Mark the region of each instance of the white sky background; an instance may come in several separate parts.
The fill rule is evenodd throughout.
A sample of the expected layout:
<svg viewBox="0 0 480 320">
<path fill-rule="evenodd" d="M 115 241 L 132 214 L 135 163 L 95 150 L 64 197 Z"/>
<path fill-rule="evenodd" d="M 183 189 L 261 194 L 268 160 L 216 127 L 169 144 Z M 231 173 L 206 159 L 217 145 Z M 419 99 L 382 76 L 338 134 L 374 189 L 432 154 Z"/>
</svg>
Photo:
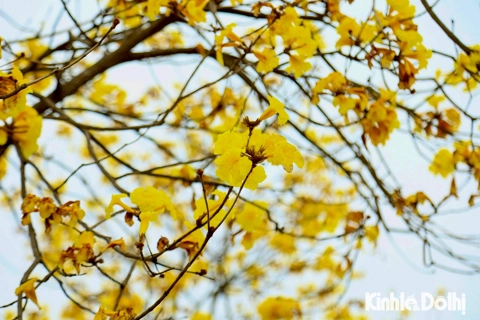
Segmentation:
<svg viewBox="0 0 480 320">
<path fill-rule="evenodd" d="M 450 292 L 465 293 L 467 298 L 467 315 L 463 317 L 457 312 L 414 312 L 409 319 L 480 319 L 480 276 L 467 276 L 454 274 L 444 271 L 427 269 L 422 265 L 421 244 L 414 236 L 394 236 L 395 242 L 382 233 L 376 251 L 367 246 L 359 258 L 356 270 L 365 273 L 365 278 L 352 281 L 348 296 L 363 299 L 365 292 L 379 292 L 386 295 L 391 291 L 408 295 L 415 294 L 418 298 L 422 291 L 435 294 L 440 287 Z M 417 155 L 410 139 L 397 132 L 382 151 L 393 169 L 406 195 L 423 189 L 432 199 L 441 199 L 448 193 L 449 183 L 445 180 L 433 176 L 428 170 L 429 164 Z M 21 275 L 30 262 L 25 261 L 25 250 L 24 243 L 16 239 L 17 234 L 11 231 L 17 226 L 10 213 L 1 211 L 0 241 L 0 305 L 13 301 L 13 291 L 18 285 Z M 455 19 L 455 32 L 463 42 L 469 45 L 480 43 L 480 3 L 476 0 L 442 0 L 434 9 L 437 14 L 448 26 L 451 19 Z M 36 30 L 39 22 L 47 16 L 46 30 L 51 27 L 51 23 L 56 17 L 61 7 L 60 1 L 52 0 L 0 0 L 0 9 L 14 19 L 19 25 Z M 145 88 L 145 79 L 151 79 L 148 67 L 131 64 L 109 72 L 109 78 L 125 87 L 130 88 L 128 92 L 143 92 Z M 453 53 L 454 49 L 441 30 L 436 26 L 428 15 L 424 15 L 416 20 L 427 48 L 437 49 Z M 461 234 L 479 234 L 480 214 L 476 209 L 459 217 L 454 215 L 447 216 L 441 221 L 451 230 Z M 371 5 L 371 0 L 356 0 L 346 13 L 364 19 Z M 15 39 L 22 37 L 23 33 L 11 27 L 4 19 L 0 17 L 0 36 L 9 39 Z M 87 3 L 96 5 L 94 1 L 73 1 L 70 7 L 80 22 L 86 18 Z M 54 282 L 43 286 L 38 294 L 41 303 L 42 295 L 63 296 Z M 397 316 L 393 313 L 372 312 L 368 314 L 372 319 L 392 319 Z M 161 79 L 180 75 L 172 67 L 169 74 L 156 75 Z M 71 23 L 65 13 L 59 24 L 60 30 Z M 50 138 L 52 133 L 45 126 L 41 139 L 45 141 Z M 430 69 L 434 70 L 447 60 L 431 61 Z M 387 220 L 393 224 L 397 223 L 394 212 L 387 212 Z M 352 78 L 361 77 L 361 72 L 350 69 L 349 74 Z M 474 114 L 480 113 L 480 107 L 474 103 L 471 108 Z M 417 13 L 422 11 L 420 1 L 412 1 L 417 7 Z M 473 190 L 474 186 L 470 183 L 466 190 Z M 443 68 L 449 70 L 451 66 L 450 61 L 447 67 Z M 445 42 L 451 48 L 445 48 Z"/>
</svg>

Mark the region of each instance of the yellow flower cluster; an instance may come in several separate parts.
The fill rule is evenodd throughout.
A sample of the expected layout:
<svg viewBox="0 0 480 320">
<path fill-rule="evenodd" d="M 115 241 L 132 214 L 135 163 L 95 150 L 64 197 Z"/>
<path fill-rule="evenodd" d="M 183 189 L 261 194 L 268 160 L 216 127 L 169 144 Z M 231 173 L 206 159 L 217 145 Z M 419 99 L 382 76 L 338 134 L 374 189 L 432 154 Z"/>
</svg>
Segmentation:
<svg viewBox="0 0 480 320">
<path fill-rule="evenodd" d="M 266 176 L 264 168 L 255 164 L 252 160 L 260 150 L 267 161 L 274 165 L 282 165 L 287 172 L 292 172 L 294 163 L 300 168 L 305 164 L 302 156 L 295 146 L 287 142 L 285 138 L 275 133 L 267 134 L 258 129 L 254 129 L 250 135 L 248 132 L 228 131 L 218 136 L 217 140 L 215 144 L 214 153 L 219 156 L 215 161 L 217 168 L 216 174 L 219 178 L 233 186 L 241 186 L 244 180 L 248 177 L 245 184 L 245 187 L 253 190 L 257 188 L 259 183 L 265 180 Z"/>
<path fill-rule="evenodd" d="M 170 197 L 162 190 L 158 190 L 153 187 L 149 186 L 147 187 L 142 187 L 134 189 L 130 195 L 130 201 L 134 204 L 138 206 L 140 213 L 136 210 L 125 204 L 121 199 L 128 196 L 124 194 L 118 194 L 112 195 L 111 200 L 106 209 L 106 217 L 109 218 L 113 212 L 115 205 L 122 207 L 126 212 L 126 214 L 133 214 L 138 215 L 140 222 L 140 234 L 145 234 L 149 226 L 150 222 L 158 221 L 158 216 L 166 210 L 167 210 L 174 220 L 177 218 L 177 211 L 170 199 Z"/>
</svg>

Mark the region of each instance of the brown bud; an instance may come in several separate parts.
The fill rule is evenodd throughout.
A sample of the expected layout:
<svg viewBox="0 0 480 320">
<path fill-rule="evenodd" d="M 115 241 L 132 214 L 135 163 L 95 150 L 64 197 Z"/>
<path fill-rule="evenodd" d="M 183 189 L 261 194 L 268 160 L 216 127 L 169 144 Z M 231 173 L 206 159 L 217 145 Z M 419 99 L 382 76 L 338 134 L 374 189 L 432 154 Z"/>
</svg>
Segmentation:
<svg viewBox="0 0 480 320">
<path fill-rule="evenodd" d="M 144 246 L 143 242 L 139 242 L 141 241 L 135 243 L 136 248 L 139 248 L 137 249 L 142 250 Z"/>
<path fill-rule="evenodd" d="M 158 241 L 157 244 L 157 250 L 162 253 L 169 244 L 169 240 L 165 237 L 162 236 Z"/>
<path fill-rule="evenodd" d="M 114 18 L 112 25 L 112 29 L 116 27 L 120 22 L 121 21 L 117 18 Z"/>
<path fill-rule="evenodd" d="M 126 212 L 125 216 L 124 218 L 126 223 L 130 226 L 132 226 L 134 224 L 133 219 L 133 213 L 131 212 Z"/>
</svg>

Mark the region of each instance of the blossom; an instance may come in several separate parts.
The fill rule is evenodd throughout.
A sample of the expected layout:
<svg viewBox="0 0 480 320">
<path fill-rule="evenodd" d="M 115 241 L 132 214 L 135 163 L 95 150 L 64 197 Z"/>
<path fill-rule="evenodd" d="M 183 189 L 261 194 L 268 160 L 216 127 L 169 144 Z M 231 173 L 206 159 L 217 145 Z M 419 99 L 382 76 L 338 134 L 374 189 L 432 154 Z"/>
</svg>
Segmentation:
<svg viewBox="0 0 480 320">
<path fill-rule="evenodd" d="M 130 195 L 130 199 L 132 203 L 138 206 L 141 212 L 149 212 L 147 211 L 155 212 L 157 215 L 164 212 L 166 208 L 175 220 L 177 216 L 177 212 L 175 208 L 168 195 L 162 190 L 157 190 L 156 188 L 149 186 L 143 187 L 134 189 Z"/>
<path fill-rule="evenodd" d="M 168 195 L 162 190 L 158 190 L 151 186 L 135 188 L 130 195 L 130 199 L 132 203 L 138 206 L 141 212 L 139 216 L 140 220 L 140 234 L 145 234 L 149 226 L 150 222 L 154 222 L 158 220 L 158 215 L 162 213 L 167 209 L 174 220 L 177 219 L 177 212 Z"/>
<path fill-rule="evenodd" d="M 93 232 L 89 231 L 83 231 L 80 235 L 75 242 L 74 245 L 61 252 L 60 257 L 58 264 L 59 268 L 62 270 L 64 269 L 64 265 L 66 261 L 71 260 L 78 274 L 80 273 L 80 267 L 82 263 L 87 262 L 91 262 L 95 259 L 95 255 L 93 251 L 93 246 L 96 241 Z"/>
<path fill-rule="evenodd" d="M 279 319 L 292 319 L 297 317 L 301 315 L 301 311 L 299 302 L 291 298 L 277 297 L 270 297 L 263 301 L 258 307 L 258 311 L 262 319 L 262 320 Z"/>
<path fill-rule="evenodd" d="M 233 186 L 240 186 L 251 169 L 252 167 L 252 162 L 247 158 L 242 155 L 242 149 L 234 148 L 224 153 L 214 161 L 217 166 L 216 174 L 219 178 L 225 181 Z"/>
<path fill-rule="evenodd" d="M 105 211 L 106 213 L 106 218 L 109 219 L 114 210 L 113 208 L 116 204 L 117 205 L 121 207 L 128 212 L 134 212 L 134 209 L 133 209 L 121 201 L 121 199 L 127 197 L 127 195 L 125 194 L 115 194 L 111 196 L 111 200 Z"/>
<path fill-rule="evenodd" d="M 233 28 L 237 25 L 234 23 L 230 23 L 232 24 L 227 25 L 219 34 L 215 36 L 215 43 L 217 47 L 216 56 L 218 62 L 222 65 L 224 65 L 223 54 L 223 47 L 226 46 L 236 46 L 239 44 L 243 43 L 242 39 L 236 35 L 233 31 Z M 223 41 L 225 37 L 232 41 L 226 44 L 223 44 Z"/>
<path fill-rule="evenodd" d="M 445 178 L 449 175 L 455 171 L 455 160 L 453 154 L 447 149 L 440 149 L 434 158 L 432 163 L 429 167 L 429 170 L 435 174 L 438 174 Z"/>
<path fill-rule="evenodd" d="M 21 206 L 21 209 L 23 214 L 22 219 L 21 221 L 22 225 L 27 225 L 31 223 L 31 221 L 30 214 L 38 209 L 37 208 L 37 207 L 41 200 L 42 199 L 32 194 L 27 194 L 27 196 L 25 197 Z"/>
<path fill-rule="evenodd" d="M 296 252 L 295 241 L 294 237 L 290 235 L 285 234 L 281 233 L 276 233 L 271 239 L 269 244 L 274 248 L 283 253 L 287 254 L 291 254 L 295 252 Z"/>
<path fill-rule="evenodd" d="M 336 30 L 340 37 L 336 44 L 337 49 L 343 46 L 349 46 L 353 45 L 356 41 L 352 37 L 357 37 L 360 31 L 360 27 L 357 22 L 353 19 L 348 17 L 343 17 L 340 21 L 340 23 Z"/>
<path fill-rule="evenodd" d="M 283 103 L 276 98 L 271 96 L 268 97 L 269 102 L 269 106 L 262 114 L 259 118 L 259 120 L 264 120 L 271 117 L 276 114 L 278 114 L 278 124 L 281 125 L 285 124 L 289 119 L 289 117 L 285 110 L 285 107 Z"/>
<path fill-rule="evenodd" d="M 14 115 L 13 124 L 13 128 L 9 131 L 0 126 L 0 145 L 4 145 L 7 141 L 9 134 L 11 139 L 17 142 L 21 149 L 24 157 L 28 158 L 38 149 L 37 140 L 41 134 L 42 124 L 42 117 L 38 115 L 37 111 L 34 108 L 28 107 L 17 109 L 11 109 L 9 114 Z M 2 118 L 0 110 L 0 119 Z M 22 111 L 18 112 L 21 109 Z M 1 110 L 1 103 L 0 108 Z"/>
<path fill-rule="evenodd" d="M 244 230 L 248 232 L 259 231 L 265 231 L 267 228 L 267 216 L 266 211 L 268 207 L 267 203 L 262 201 L 256 201 L 252 203 L 246 203 L 243 209 L 236 215 L 235 220 L 238 225 Z"/>
<path fill-rule="evenodd" d="M 304 161 L 303 157 L 300 153 L 295 146 L 287 142 L 285 138 L 279 135 L 269 135 L 266 142 L 267 154 L 269 154 L 267 161 L 274 165 L 282 165 L 285 171 L 289 173 L 293 171 L 293 164 L 296 164 L 301 169 L 304 165 Z"/>
<path fill-rule="evenodd" d="M 246 144 L 246 136 L 239 132 L 233 131 L 227 131 L 218 136 L 214 146 L 214 154 L 218 155 L 223 153 L 231 149 L 237 148 L 240 149 L 244 148 Z"/>
<path fill-rule="evenodd" d="M 263 166 L 258 166 L 254 167 L 245 184 L 245 188 L 252 190 L 253 190 L 257 189 L 258 185 L 266 179 L 266 174 L 265 170 Z"/>
<path fill-rule="evenodd" d="M 123 238 L 121 238 L 116 240 L 115 240 L 109 243 L 102 251 L 102 253 L 109 248 L 112 248 L 116 246 L 120 247 L 120 249 L 124 251 L 126 250 L 126 246 L 124 241 Z"/>
<path fill-rule="evenodd" d="M 257 51 L 253 51 L 254 54 L 259 61 L 258 62 L 256 69 L 259 73 L 267 73 L 271 71 L 277 67 L 279 63 L 279 59 L 276 54 L 274 50 L 269 48 L 264 48 L 262 52 Z"/>
<path fill-rule="evenodd" d="M 183 0 L 181 4 L 185 6 L 182 12 L 187 18 L 190 25 L 194 25 L 195 23 L 204 22 L 206 21 L 206 12 L 204 11 L 204 7 L 206 6 L 209 1 L 210 0 Z"/>
<path fill-rule="evenodd" d="M 200 312 L 198 311 L 192 315 L 191 320 L 211 320 L 213 319 L 211 314 L 203 312 Z"/>
<path fill-rule="evenodd" d="M 153 21 L 155 19 L 159 12 L 160 7 L 168 5 L 169 0 L 148 0 L 147 3 L 147 10 L 146 14 L 149 19 Z"/>
<path fill-rule="evenodd" d="M 31 88 L 29 87 L 22 90 L 10 97 L 6 99 L 0 99 L 0 120 L 4 120 L 10 117 L 15 117 L 22 111 L 26 108 L 26 95 L 31 92 Z M 21 72 L 17 67 L 13 67 L 11 74 L 7 74 L 0 71 L 0 95 L 5 95 L 9 94 L 13 92 L 18 88 L 25 83 L 23 76 Z"/>
<path fill-rule="evenodd" d="M 26 297 L 31 300 L 40 308 L 37 298 L 35 288 L 35 282 L 39 279 L 35 278 L 31 278 L 25 282 L 15 289 L 15 293 L 17 296 L 23 294 L 21 293 L 25 293 Z"/>
<path fill-rule="evenodd" d="M 157 213 L 150 211 L 143 211 L 142 213 L 141 211 L 140 218 L 141 222 L 140 223 L 140 231 L 139 231 L 141 235 L 146 233 L 147 230 L 150 223 L 150 222 L 154 222 L 157 221 L 158 217 L 158 213 Z"/>
<path fill-rule="evenodd" d="M 290 54 L 290 63 L 288 67 L 285 70 L 290 73 L 293 73 L 295 78 L 299 78 L 300 77 L 306 72 L 312 68 L 312 64 L 310 62 L 306 61 L 306 57 L 307 56 Z"/>
<path fill-rule="evenodd" d="M 108 320 L 106 319 L 115 320 L 133 319 L 134 318 L 136 314 L 133 312 L 133 308 L 129 307 L 122 310 L 116 311 L 112 311 L 107 309 L 103 306 L 100 306 L 98 312 L 94 315 L 94 320 Z"/>
</svg>

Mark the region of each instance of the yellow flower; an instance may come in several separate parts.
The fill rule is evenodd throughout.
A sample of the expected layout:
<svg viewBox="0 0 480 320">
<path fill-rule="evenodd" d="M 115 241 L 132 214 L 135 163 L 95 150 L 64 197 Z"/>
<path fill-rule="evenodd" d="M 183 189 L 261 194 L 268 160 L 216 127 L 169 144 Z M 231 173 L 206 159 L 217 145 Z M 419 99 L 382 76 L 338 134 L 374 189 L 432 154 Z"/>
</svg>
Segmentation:
<svg viewBox="0 0 480 320">
<path fill-rule="evenodd" d="M 141 222 L 140 225 L 140 234 L 145 234 L 149 226 L 150 222 L 157 221 L 158 215 L 162 213 L 167 209 L 174 220 L 177 219 L 177 212 L 173 204 L 168 196 L 164 191 L 155 189 L 154 187 L 149 186 L 147 187 L 142 187 L 134 189 L 131 194 L 130 199 L 132 203 L 138 206 L 141 212 L 139 216 Z M 127 195 L 115 195 L 123 198 Z M 131 207 L 128 211 L 133 213 L 134 211 Z M 117 204 L 121 205 L 121 201 Z M 112 203 L 113 201 L 113 195 L 112 197 Z"/>
<path fill-rule="evenodd" d="M 112 109 L 118 112 L 131 115 L 135 113 L 135 109 L 131 107 L 128 107 L 127 98 L 127 92 L 121 87 L 117 85 L 108 83 L 106 75 L 102 73 L 93 83 L 89 94 L 89 98 L 94 102 Z M 116 139 L 116 137 L 111 139 Z"/>
<path fill-rule="evenodd" d="M 26 158 L 30 157 L 38 149 L 37 140 L 41 134 L 42 126 L 42 117 L 38 115 L 37 111 L 34 108 L 28 107 L 16 116 L 13 123 L 13 130 L 12 139 L 18 142 L 23 154 Z"/>
<path fill-rule="evenodd" d="M 267 73 L 271 71 L 277 67 L 279 63 L 279 59 L 276 55 L 275 51 L 273 49 L 267 48 L 263 48 L 265 49 L 261 52 L 256 51 L 252 51 L 259 61 L 257 65 L 256 70 L 260 73 Z"/>
<path fill-rule="evenodd" d="M 267 149 L 267 153 L 270 155 L 267 161 L 274 165 L 282 165 L 285 171 L 289 173 L 293 172 L 293 164 L 296 164 L 298 168 L 302 168 L 304 165 L 304 160 L 301 154 L 294 145 L 288 143 L 284 137 L 277 135 L 271 135 L 267 141 L 266 145 Z"/>
<path fill-rule="evenodd" d="M 256 241 L 266 235 L 264 231 L 255 231 L 253 232 L 246 232 L 243 237 L 241 243 L 243 247 L 247 250 L 250 250 L 254 245 Z"/>
<path fill-rule="evenodd" d="M 15 289 L 15 294 L 18 296 L 25 292 L 26 297 L 31 300 L 37 305 L 39 309 L 41 309 L 38 303 L 36 294 L 35 289 L 35 282 L 39 279 L 35 278 L 33 278 L 28 280 Z"/>
<path fill-rule="evenodd" d="M 278 113 L 278 124 L 281 125 L 285 124 L 289 119 L 289 117 L 285 110 L 284 104 L 281 102 L 276 98 L 269 95 L 268 99 L 270 104 L 269 106 L 262 114 L 259 118 L 259 120 L 264 120 L 271 117 L 276 114 Z"/>
<path fill-rule="evenodd" d="M 445 110 L 445 115 L 449 122 L 447 130 L 448 131 L 453 133 L 453 132 L 457 131 L 461 123 L 461 116 L 459 112 L 455 109 L 454 108 L 450 108 Z"/>
<path fill-rule="evenodd" d="M 25 58 L 19 60 L 16 64 L 22 69 L 28 66 L 32 66 L 32 61 L 52 62 L 48 58 L 44 60 L 41 56 L 48 50 L 48 46 L 44 44 L 38 39 L 30 39 L 23 43 L 23 51 Z M 30 86 L 33 91 L 41 93 L 51 85 L 54 80 L 54 77 L 48 77 Z M 31 71 L 25 74 L 25 82 L 31 82 L 45 76 L 51 72 L 48 70 L 34 70 L 36 71 Z"/>
<path fill-rule="evenodd" d="M 109 243 L 102 251 L 102 253 L 109 248 L 112 248 L 116 246 L 119 246 L 121 250 L 125 251 L 126 250 L 126 246 L 124 241 L 123 238 L 121 238 L 116 240 L 115 240 Z"/>
<path fill-rule="evenodd" d="M 141 219 L 140 226 L 140 231 L 139 231 L 141 235 L 146 233 L 147 230 L 149 226 L 150 222 L 154 222 L 157 221 L 158 217 L 158 213 L 157 213 L 150 211 L 142 211 L 140 215 L 140 221 Z"/>
<path fill-rule="evenodd" d="M 112 316 L 116 316 L 116 312 L 107 310 L 102 306 L 101 305 L 98 311 L 95 315 L 94 320 L 106 320 Z"/>
<path fill-rule="evenodd" d="M 26 106 L 26 97 L 27 93 L 32 92 L 31 87 L 25 89 L 6 99 L 0 99 L 0 120 L 4 120 L 10 117 L 16 117 Z M 0 71 L 0 95 L 5 95 L 10 93 L 14 91 L 23 84 L 25 83 L 23 76 L 21 72 L 18 68 L 14 66 L 10 75 Z"/>
<path fill-rule="evenodd" d="M 181 4 L 185 6 L 182 12 L 187 18 L 190 25 L 194 25 L 195 23 L 204 22 L 206 21 L 206 13 L 204 10 L 204 8 L 209 1 L 210 0 L 183 0 Z"/>
<path fill-rule="evenodd" d="M 218 200 L 210 199 L 207 200 L 210 218 L 211 218 L 210 224 L 216 226 L 220 223 L 226 213 L 224 209 L 221 209 L 216 216 L 212 219 L 212 215 L 219 209 L 223 202 L 227 194 L 218 190 L 216 190 L 212 193 L 218 197 Z M 202 217 L 202 221 L 207 221 L 207 210 L 205 200 L 202 195 L 198 200 L 195 201 L 195 205 L 194 218 L 196 221 Z"/>
<path fill-rule="evenodd" d="M 80 235 L 75 242 L 73 247 L 69 247 L 61 253 L 58 265 L 61 270 L 64 270 L 64 265 L 67 260 L 71 260 L 77 272 L 80 273 L 80 268 L 81 264 L 88 261 L 92 261 L 95 257 L 93 250 L 93 246 L 96 240 L 95 240 L 93 232 L 87 231 L 83 231 Z"/>
<path fill-rule="evenodd" d="M 453 154 L 449 150 L 445 149 L 441 149 L 435 156 L 433 161 L 431 165 L 429 166 L 429 170 L 435 174 L 438 174 L 445 178 L 449 175 L 455 171 L 455 160 Z"/>
<path fill-rule="evenodd" d="M 241 185 L 252 167 L 252 162 L 246 157 L 242 155 L 242 150 L 238 148 L 233 148 L 224 153 L 214 161 L 218 168 L 217 167 L 216 173 L 219 178 L 233 186 L 237 187 Z"/>
<path fill-rule="evenodd" d="M 42 219 L 46 219 L 50 217 L 53 213 L 54 214 L 57 208 L 52 198 L 44 198 L 39 202 L 38 207 L 38 211 Z"/>
<path fill-rule="evenodd" d="M 253 190 L 257 189 L 258 185 L 259 184 L 265 180 L 267 176 L 266 177 L 265 169 L 261 166 L 256 166 L 252 171 L 245 184 L 245 188 L 252 190 Z"/>
<path fill-rule="evenodd" d="M 188 235 L 185 239 L 185 241 L 196 243 L 199 245 L 203 243 L 205 241 L 205 237 L 201 229 L 198 229 Z M 187 221 L 184 221 L 184 225 L 186 226 L 188 230 L 193 230 L 196 226 Z"/>
<path fill-rule="evenodd" d="M 114 8 L 115 14 L 121 20 L 126 27 L 133 28 L 143 24 L 141 12 L 145 9 L 145 4 L 138 2 L 136 5 L 124 0 L 110 0 L 107 4 L 107 8 Z M 87 32 L 87 35 L 92 38 L 95 36 L 103 36 L 107 32 L 108 28 L 104 26 L 100 28 L 98 35 L 94 30 Z M 151 8 L 154 13 L 155 4 L 154 4 Z M 168 0 L 164 0 L 163 3 L 168 3 Z M 148 16 L 148 11 L 143 13 Z M 148 10 L 148 5 L 146 9 Z M 169 13 L 167 10 L 167 15 Z"/>
<path fill-rule="evenodd" d="M 162 190 L 158 190 L 153 187 L 149 186 L 134 189 L 130 195 L 130 199 L 133 204 L 137 205 L 142 213 L 148 211 L 156 213 L 157 215 L 164 212 L 166 208 L 174 220 L 177 218 L 177 212 L 175 208 L 168 195 Z"/>
<path fill-rule="evenodd" d="M 304 56 L 299 56 L 291 54 L 290 57 L 290 63 L 288 67 L 285 70 L 290 73 L 293 73 L 295 78 L 299 78 L 300 77 L 306 72 L 311 69 L 312 66 L 310 62 L 305 61 L 306 57 Z"/>
<path fill-rule="evenodd" d="M 0 127 L 0 145 L 3 145 L 7 143 L 8 138 L 8 134 L 5 128 L 4 127 Z"/>
<path fill-rule="evenodd" d="M 192 315 L 191 320 L 211 320 L 213 319 L 211 314 L 202 312 L 197 312 Z"/>
<path fill-rule="evenodd" d="M 378 226 L 367 226 L 364 231 L 365 233 L 365 237 L 372 243 L 376 244 L 379 234 L 379 230 Z"/>
<path fill-rule="evenodd" d="M 336 30 L 340 37 L 336 44 L 337 49 L 343 46 L 350 46 L 355 43 L 355 39 L 358 35 L 360 31 L 360 27 L 357 22 L 353 19 L 349 17 L 345 17 L 341 19 L 341 20 L 339 25 Z"/>
<path fill-rule="evenodd" d="M 383 100 L 379 99 L 371 105 L 367 116 L 362 123 L 364 127 L 365 134 L 369 136 L 371 140 L 372 144 L 376 145 L 381 144 L 385 144 L 389 138 L 391 133 L 396 129 L 400 127 L 400 123 L 398 120 L 397 113 L 393 107 L 389 107 L 385 105 Z"/>
<path fill-rule="evenodd" d="M 263 320 L 282 319 L 286 320 L 295 318 L 301 316 L 301 311 L 299 302 L 295 300 L 290 298 L 278 297 L 270 297 L 261 303 L 258 307 L 258 311 L 262 319 Z"/>
<path fill-rule="evenodd" d="M 60 207 L 61 210 L 69 215 L 70 219 L 68 225 L 71 227 L 75 226 L 78 221 L 78 220 L 82 220 L 85 215 L 85 211 L 80 207 L 80 201 L 74 201 L 72 202 L 70 201 Z"/>
<path fill-rule="evenodd" d="M 445 96 L 441 95 L 434 95 L 430 97 L 427 100 L 428 103 L 435 108 L 438 109 L 438 107 L 441 102 L 446 100 Z"/>
<path fill-rule="evenodd" d="M 347 114 L 349 110 L 353 110 L 355 108 L 357 101 L 357 99 L 351 98 L 346 96 L 342 94 L 335 96 L 332 102 L 334 106 L 339 107 L 339 112 L 342 116 Z"/>
<path fill-rule="evenodd" d="M 237 214 L 235 218 L 236 223 L 244 230 L 248 232 L 261 231 L 265 231 L 267 227 L 267 215 L 266 211 L 268 207 L 267 203 L 262 201 L 256 201 L 253 203 L 246 203 L 242 211 Z"/>
<path fill-rule="evenodd" d="M 417 60 L 419 69 L 427 68 L 428 64 L 428 59 L 432 57 L 432 52 L 431 50 L 427 50 L 423 45 L 419 44 L 417 44 L 415 50 L 407 49 L 403 52 L 403 56 L 413 59 Z"/>
<path fill-rule="evenodd" d="M 296 252 L 295 241 L 294 237 L 285 234 L 279 233 L 274 235 L 270 241 L 270 245 L 274 248 L 283 253 L 290 254 Z"/>
<path fill-rule="evenodd" d="M 401 15 L 410 18 L 414 16 L 415 12 L 415 6 L 411 5 L 409 0 L 387 0 L 388 5 L 394 10 L 398 12 L 400 16 Z"/>
<path fill-rule="evenodd" d="M 224 46 L 237 46 L 237 44 L 241 44 L 244 41 L 233 32 L 233 28 L 237 25 L 234 23 L 230 23 L 232 24 L 227 25 L 219 34 L 215 36 L 215 43 L 217 47 L 216 56 L 218 62 L 222 65 L 224 65 L 223 54 L 223 50 L 222 50 Z M 231 42 L 223 45 L 223 41 L 226 36 Z"/>
<path fill-rule="evenodd" d="M 93 232 L 89 231 L 85 231 L 83 232 L 82 232 L 76 241 L 74 246 L 77 248 L 80 248 L 84 246 L 84 245 L 88 245 L 92 248 L 94 244 L 96 240 L 95 240 Z"/>
<path fill-rule="evenodd" d="M 312 91 L 312 103 L 317 104 L 319 101 L 318 95 L 322 93 L 325 90 L 329 90 L 333 93 L 337 94 L 344 93 L 347 88 L 347 79 L 339 72 L 332 72 L 326 77 L 318 81 Z"/>
<path fill-rule="evenodd" d="M 23 214 L 22 219 L 21 221 L 22 225 L 27 225 L 31 223 L 31 221 L 30 214 L 38 209 L 37 208 L 37 207 L 41 200 L 42 199 L 32 194 L 27 194 L 27 196 L 25 197 L 21 206 L 21 209 Z"/>
<path fill-rule="evenodd" d="M 263 238 L 261 237 L 265 236 L 265 231 L 254 231 L 252 232 L 245 232 L 242 239 L 242 245 L 245 249 L 246 250 L 250 250 L 254 246 L 258 239 Z"/>
<path fill-rule="evenodd" d="M 221 155 L 214 160 L 217 167 L 217 177 L 235 187 L 241 186 L 248 173 L 252 170 L 248 178 L 245 184 L 246 188 L 253 190 L 257 188 L 259 183 L 263 182 L 266 178 L 265 169 L 258 164 L 265 160 L 275 165 L 282 165 L 287 172 L 292 172 L 294 162 L 299 167 L 303 167 L 304 163 L 303 157 L 294 146 L 288 143 L 284 137 L 276 134 L 265 134 L 255 128 L 248 139 L 248 131 L 242 134 L 235 132 L 226 132 L 220 135 L 216 141 L 214 153 Z M 285 123 L 288 116 L 283 109 L 283 105 L 279 101 L 274 98 L 270 97 L 271 105 L 258 120 L 262 120 L 272 116 L 277 112 L 280 114 L 279 119 L 279 123 Z M 249 147 L 245 150 L 247 139 L 249 142 Z M 252 168 L 252 162 L 253 160 L 256 166 Z"/>
<path fill-rule="evenodd" d="M 233 148 L 241 149 L 245 147 L 246 143 L 246 136 L 238 132 L 232 131 L 228 131 L 219 135 L 215 143 L 214 148 L 214 154 L 218 155 L 223 153 Z"/>
<path fill-rule="evenodd" d="M 121 201 L 121 199 L 127 197 L 127 195 L 125 194 L 115 194 L 111 196 L 111 200 L 105 211 L 106 213 L 106 218 L 109 219 L 114 210 L 113 208 L 116 204 L 117 205 L 121 207 L 128 212 L 132 212 L 136 211 Z"/>
<path fill-rule="evenodd" d="M 5 156 L 1 157 L 0 158 L 0 179 L 2 179 L 5 175 L 7 171 L 7 160 Z"/>
<path fill-rule="evenodd" d="M 168 3 L 168 0 L 148 0 L 147 3 L 147 12 L 146 14 L 149 19 L 153 21 L 159 13 L 160 7 L 160 6 L 169 4 Z"/>
</svg>

